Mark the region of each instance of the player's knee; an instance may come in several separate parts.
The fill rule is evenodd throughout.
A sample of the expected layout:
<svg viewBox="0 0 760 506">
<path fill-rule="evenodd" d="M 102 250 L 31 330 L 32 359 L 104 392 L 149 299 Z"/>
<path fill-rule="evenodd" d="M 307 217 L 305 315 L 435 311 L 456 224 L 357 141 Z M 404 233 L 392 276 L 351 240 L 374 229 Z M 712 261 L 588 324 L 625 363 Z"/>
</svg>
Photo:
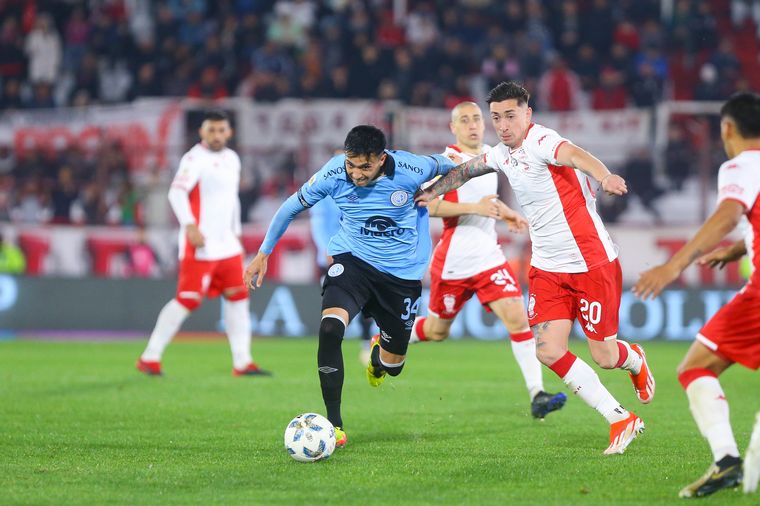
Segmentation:
<svg viewBox="0 0 760 506">
<path fill-rule="evenodd" d="M 341 319 L 329 316 L 322 318 L 319 331 L 319 338 L 321 342 L 340 342 L 343 338 L 345 330 L 345 325 Z"/>
<path fill-rule="evenodd" d="M 537 346 L 536 351 L 536 357 L 543 365 L 550 366 L 567 353 L 567 348 L 549 346 L 546 342 L 541 346 Z"/>
<path fill-rule="evenodd" d="M 180 296 L 176 297 L 176 300 L 184 307 L 189 311 L 193 311 L 197 309 L 201 304 L 201 298 L 200 294 L 193 294 L 187 293 Z"/>
</svg>

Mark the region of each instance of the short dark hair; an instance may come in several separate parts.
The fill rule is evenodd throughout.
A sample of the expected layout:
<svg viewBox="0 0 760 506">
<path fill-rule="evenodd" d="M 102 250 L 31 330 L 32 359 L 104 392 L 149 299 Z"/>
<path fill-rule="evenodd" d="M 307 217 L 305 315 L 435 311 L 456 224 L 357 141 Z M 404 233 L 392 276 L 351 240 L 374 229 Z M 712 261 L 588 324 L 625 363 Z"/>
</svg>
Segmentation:
<svg viewBox="0 0 760 506">
<path fill-rule="evenodd" d="M 353 156 L 359 156 L 364 155 L 368 157 L 372 155 L 380 155 L 386 149 L 386 139 L 384 133 L 376 127 L 371 125 L 359 125 L 351 129 L 347 135 L 344 144 L 344 150 L 346 154 Z"/>
<path fill-rule="evenodd" d="M 499 102 L 516 98 L 518 105 L 524 105 L 528 103 L 530 96 L 527 90 L 520 84 L 514 81 L 510 81 L 506 82 L 502 82 L 492 89 L 488 94 L 485 101 L 489 104 L 495 102 Z"/>
<path fill-rule="evenodd" d="M 760 95 L 752 92 L 740 92 L 731 96 L 722 107 L 720 112 L 721 118 L 728 117 L 734 121 L 741 136 L 745 138 L 756 138 L 760 137 Z"/>
<path fill-rule="evenodd" d="M 229 118 L 228 114 L 224 111 L 219 109 L 211 109 L 213 110 L 208 110 L 204 112 L 203 121 L 228 121 L 229 123 Z"/>
</svg>

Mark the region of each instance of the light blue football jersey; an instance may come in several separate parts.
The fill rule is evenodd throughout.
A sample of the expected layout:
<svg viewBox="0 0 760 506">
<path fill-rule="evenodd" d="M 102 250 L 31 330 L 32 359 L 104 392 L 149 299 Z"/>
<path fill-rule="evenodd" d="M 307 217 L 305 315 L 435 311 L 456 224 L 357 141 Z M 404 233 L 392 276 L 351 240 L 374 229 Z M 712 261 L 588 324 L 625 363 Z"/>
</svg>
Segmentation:
<svg viewBox="0 0 760 506">
<path fill-rule="evenodd" d="M 335 203 L 330 197 L 326 197 L 318 202 L 310 208 L 310 227 L 312 238 L 317 250 L 317 256 L 316 260 L 318 265 L 323 268 L 327 267 L 327 251 L 328 245 L 333 236 L 337 234 L 340 229 L 341 211 Z"/>
<path fill-rule="evenodd" d="M 350 253 L 381 271 L 406 280 L 422 280 L 432 251 L 427 210 L 415 206 L 413 197 L 420 185 L 440 175 L 445 175 L 454 165 L 449 159 L 437 154 L 424 156 L 402 151 L 388 150 L 386 162 L 382 170 L 383 174 L 370 185 L 363 187 L 356 186 L 347 175 L 345 169 L 345 155 L 336 155 L 298 190 L 297 197 L 302 207 L 309 208 L 327 196 L 332 198 L 342 214 L 340 230 L 332 238 L 328 246 L 328 255 Z"/>
</svg>

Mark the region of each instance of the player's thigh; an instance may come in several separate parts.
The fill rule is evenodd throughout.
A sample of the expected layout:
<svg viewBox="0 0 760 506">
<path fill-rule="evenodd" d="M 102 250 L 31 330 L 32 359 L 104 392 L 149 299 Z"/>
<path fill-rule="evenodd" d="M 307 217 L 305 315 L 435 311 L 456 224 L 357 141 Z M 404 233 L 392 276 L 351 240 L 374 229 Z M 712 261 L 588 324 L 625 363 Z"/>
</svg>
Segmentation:
<svg viewBox="0 0 760 506">
<path fill-rule="evenodd" d="M 466 302 L 471 298 L 474 292 L 467 286 L 472 284 L 469 279 L 455 280 L 443 279 L 439 276 L 432 274 L 431 281 L 428 308 L 428 314 L 435 316 L 441 320 L 453 320 L 463 307 Z"/>
<path fill-rule="evenodd" d="M 622 271 L 618 259 L 585 273 L 570 274 L 570 282 L 575 292 L 575 316 L 579 321 L 588 339 L 594 341 L 613 341 L 617 338 L 619 318 L 619 311 L 622 292 Z M 610 347 L 610 345 L 603 345 L 597 348 L 602 352 Z"/>
<path fill-rule="evenodd" d="M 677 374 L 680 374 L 688 370 L 697 368 L 702 369 L 707 369 L 719 376 L 724 371 L 733 364 L 733 362 L 716 354 L 705 345 L 699 341 L 695 340 L 687 351 L 685 357 L 677 367 Z"/>
<path fill-rule="evenodd" d="M 337 255 L 324 280 L 322 292 L 322 314 L 340 314 L 345 320 L 346 326 L 362 310 L 371 295 L 370 281 L 364 274 L 351 255 Z"/>
<path fill-rule="evenodd" d="M 243 264 L 244 260 L 242 254 L 232 257 L 217 261 L 212 276 L 211 284 L 209 290 L 209 295 L 212 296 L 221 293 L 226 299 L 234 301 L 239 300 L 245 300 L 248 296 L 248 290 L 243 281 Z"/>
<path fill-rule="evenodd" d="M 522 298 L 522 291 L 516 277 L 509 264 L 505 262 L 497 267 L 487 270 L 477 275 L 475 281 L 475 292 L 479 300 L 486 310 L 494 312 L 505 325 L 510 332 L 518 332 L 528 328 L 527 316 Z"/>
<path fill-rule="evenodd" d="M 413 324 L 418 313 L 421 300 L 421 283 L 417 281 L 409 281 L 393 279 L 381 273 L 373 285 L 373 294 L 365 307 L 365 312 L 372 316 L 380 329 L 380 337 L 381 357 L 384 361 L 392 363 L 400 362 L 406 354 Z"/>
<path fill-rule="evenodd" d="M 530 327 L 545 322 L 559 320 L 574 320 L 576 312 L 574 294 L 567 284 L 567 274 L 550 272 L 531 267 L 529 274 L 529 292 L 527 312 Z"/>
<path fill-rule="evenodd" d="M 186 258 L 181 261 L 179 267 L 176 297 L 179 302 L 190 309 L 195 309 L 201 302 L 208 290 L 212 279 L 212 275 L 215 264 L 213 261 L 202 261 Z"/>
<path fill-rule="evenodd" d="M 567 353 L 568 349 L 568 343 L 573 321 L 568 319 L 559 319 L 543 321 L 530 326 L 536 342 L 536 354 L 539 360 L 546 365 L 551 365 Z"/>
<path fill-rule="evenodd" d="M 760 305 L 760 289 L 754 289 L 752 285 L 748 285 L 737 294 L 714 315 L 707 322 L 697 335 L 695 339 L 720 360 L 727 362 L 737 363 L 753 370 L 760 368 L 760 320 L 758 316 Z M 711 359 L 711 364 L 715 365 L 715 359 Z M 702 350 L 698 346 L 693 349 Z"/>
</svg>

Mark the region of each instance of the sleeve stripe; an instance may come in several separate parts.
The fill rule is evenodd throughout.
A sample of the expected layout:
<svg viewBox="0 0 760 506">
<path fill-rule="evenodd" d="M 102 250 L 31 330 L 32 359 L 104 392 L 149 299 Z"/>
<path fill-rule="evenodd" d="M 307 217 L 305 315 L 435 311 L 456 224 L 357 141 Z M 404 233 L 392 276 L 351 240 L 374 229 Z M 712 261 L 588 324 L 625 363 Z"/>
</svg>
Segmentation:
<svg viewBox="0 0 760 506">
<path fill-rule="evenodd" d="M 569 141 L 565 140 L 562 140 L 556 147 L 554 152 L 553 157 L 556 162 L 557 158 L 557 155 L 559 150 L 561 146 L 567 142 Z"/>
<path fill-rule="evenodd" d="M 436 176 L 440 175 L 440 164 L 439 160 L 435 157 L 431 155 L 426 155 L 429 157 L 434 160 L 436 164 L 435 173 Z"/>
<path fill-rule="evenodd" d="M 297 197 L 299 201 L 304 208 L 309 208 L 313 206 L 307 202 L 303 195 L 301 190 L 299 189 L 297 192 Z"/>
</svg>

